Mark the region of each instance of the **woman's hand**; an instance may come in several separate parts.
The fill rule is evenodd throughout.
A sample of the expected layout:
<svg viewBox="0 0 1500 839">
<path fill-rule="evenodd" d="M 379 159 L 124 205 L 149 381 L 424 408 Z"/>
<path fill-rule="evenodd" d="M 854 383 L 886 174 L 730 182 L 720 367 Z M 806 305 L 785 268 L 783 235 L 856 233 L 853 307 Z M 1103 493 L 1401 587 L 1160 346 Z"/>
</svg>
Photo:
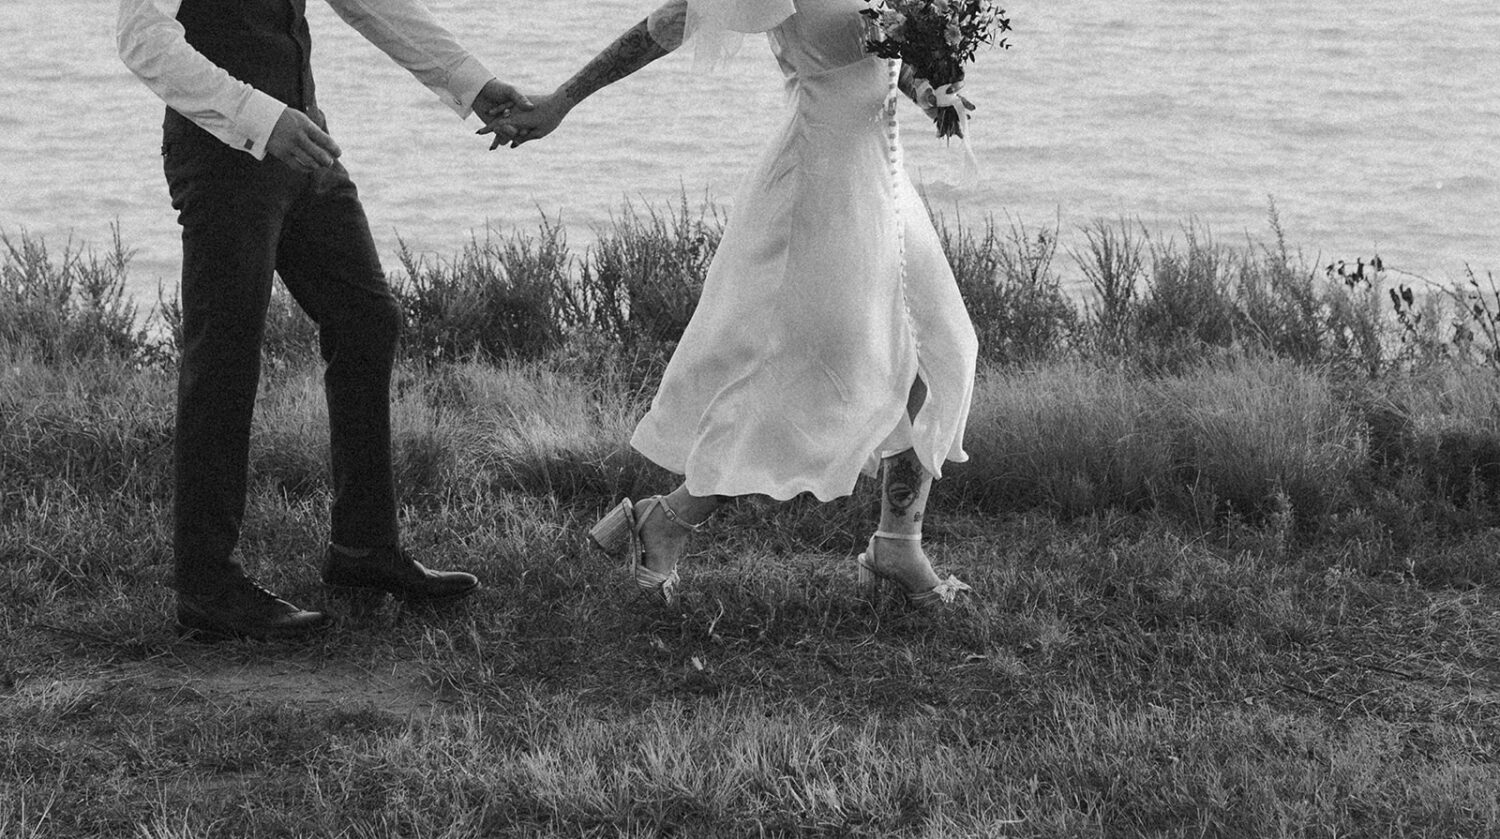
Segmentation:
<svg viewBox="0 0 1500 839">
<path fill-rule="evenodd" d="M 560 91 L 549 95 L 543 95 L 528 97 L 533 107 L 529 110 L 510 110 L 500 115 L 486 118 L 486 126 L 478 131 L 479 135 L 494 134 L 490 149 L 494 150 L 505 144 L 514 149 L 523 143 L 542 138 L 551 133 L 558 126 L 571 110 L 572 104 Z"/>
<path fill-rule="evenodd" d="M 900 72 L 898 87 L 932 119 L 937 120 L 944 105 L 939 105 L 938 93 L 929 81 L 918 76 L 909 65 L 903 65 Z M 957 92 L 963 85 L 961 80 L 952 86 L 952 90 L 958 101 L 966 111 L 972 112 L 977 109 L 974 104 Z"/>
</svg>

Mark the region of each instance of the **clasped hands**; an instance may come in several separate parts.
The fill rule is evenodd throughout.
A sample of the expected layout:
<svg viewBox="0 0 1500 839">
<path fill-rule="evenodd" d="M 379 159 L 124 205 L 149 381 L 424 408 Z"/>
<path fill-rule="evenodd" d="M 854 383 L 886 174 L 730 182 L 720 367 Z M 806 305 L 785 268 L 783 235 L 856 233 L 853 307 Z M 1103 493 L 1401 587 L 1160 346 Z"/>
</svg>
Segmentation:
<svg viewBox="0 0 1500 839">
<path fill-rule="evenodd" d="M 559 89 L 553 93 L 521 98 L 528 103 L 528 107 L 497 107 L 483 110 L 476 104 L 476 112 L 486 124 L 476 134 L 493 136 L 489 150 L 495 150 L 505 144 L 514 149 L 527 142 L 539 139 L 551 133 L 569 113 L 574 103 Z"/>
<path fill-rule="evenodd" d="M 266 142 L 266 153 L 298 171 L 313 171 L 331 166 L 342 152 L 332 137 L 303 112 L 289 107 L 284 109 Z M 492 149 L 505 142 L 516 145 L 550 132 L 551 126 L 540 134 L 533 134 L 535 122 L 529 118 L 531 112 L 543 110 L 512 86 L 496 79 L 492 79 L 483 86 L 473 102 L 473 109 L 487 124 L 479 133 L 493 133 L 496 137 Z"/>
</svg>

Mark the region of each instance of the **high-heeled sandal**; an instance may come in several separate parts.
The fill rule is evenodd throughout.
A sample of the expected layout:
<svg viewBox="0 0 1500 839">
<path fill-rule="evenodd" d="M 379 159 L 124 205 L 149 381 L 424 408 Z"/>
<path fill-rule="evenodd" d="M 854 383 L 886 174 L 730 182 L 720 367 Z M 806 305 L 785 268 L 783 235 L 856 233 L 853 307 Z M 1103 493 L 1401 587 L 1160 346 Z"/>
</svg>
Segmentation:
<svg viewBox="0 0 1500 839">
<path fill-rule="evenodd" d="M 875 564 L 876 537 L 908 541 L 918 541 L 922 538 L 920 533 L 912 534 L 896 533 L 878 530 L 871 538 L 866 551 L 858 555 L 856 560 L 858 584 L 869 589 L 877 589 L 882 582 L 890 584 L 901 592 L 908 606 L 917 609 L 931 609 L 954 603 L 960 593 L 972 593 L 972 588 L 952 574 L 931 588 L 917 591 L 908 590 L 896 577 L 882 572 Z"/>
<path fill-rule="evenodd" d="M 649 568 L 644 564 L 644 546 L 642 535 L 644 524 L 654 509 L 660 508 L 668 520 L 682 529 L 695 533 L 703 530 L 704 524 L 691 524 L 682 520 L 666 502 L 665 497 L 658 495 L 642 500 L 639 512 L 630 498 L 625 498 L 591 528 L 588 535 L 595 544 L 607 553 L 624 555 L 638 588 L 663 604 L 670 605 L 675 601 L 675 589 L 681 579 L 675 567 L 669 572 L 663 573 Z"/>
</svg>

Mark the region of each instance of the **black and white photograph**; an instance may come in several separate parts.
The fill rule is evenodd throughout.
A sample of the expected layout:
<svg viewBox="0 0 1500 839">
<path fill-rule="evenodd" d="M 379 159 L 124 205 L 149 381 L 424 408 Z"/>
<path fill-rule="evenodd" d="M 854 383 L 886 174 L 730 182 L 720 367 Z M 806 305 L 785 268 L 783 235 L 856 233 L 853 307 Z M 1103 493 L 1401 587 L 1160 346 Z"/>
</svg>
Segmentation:
<svg viewBox="0 0 1500 839">
<path fill-rule="evenodd" d="M 959 0 L 5 0 L 0 18 L 0 761 L 0 837 L 442 837 L 1101 837 L 1500 837 L 1500 190 L 1500 5 L 1484 0 L 1428 3 Z"/>
</svg>

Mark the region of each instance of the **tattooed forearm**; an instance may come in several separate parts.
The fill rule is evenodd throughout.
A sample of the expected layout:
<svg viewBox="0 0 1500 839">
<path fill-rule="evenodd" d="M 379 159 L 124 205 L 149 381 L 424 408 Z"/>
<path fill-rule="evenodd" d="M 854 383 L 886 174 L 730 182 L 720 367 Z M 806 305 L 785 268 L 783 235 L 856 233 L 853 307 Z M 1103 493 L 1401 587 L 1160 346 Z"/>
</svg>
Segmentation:
<svg viewBox="0 0 1500 839">
<path fill-rule="evenodd" d="M 564 86 L 563 93 L 572 104 L 576 104 L 600 89 L 628 76 L 651 62 L 668 54 L 650 35 L 647 21 L 643 20 L 624 34 L 591 61 Z"/>
</svg>

